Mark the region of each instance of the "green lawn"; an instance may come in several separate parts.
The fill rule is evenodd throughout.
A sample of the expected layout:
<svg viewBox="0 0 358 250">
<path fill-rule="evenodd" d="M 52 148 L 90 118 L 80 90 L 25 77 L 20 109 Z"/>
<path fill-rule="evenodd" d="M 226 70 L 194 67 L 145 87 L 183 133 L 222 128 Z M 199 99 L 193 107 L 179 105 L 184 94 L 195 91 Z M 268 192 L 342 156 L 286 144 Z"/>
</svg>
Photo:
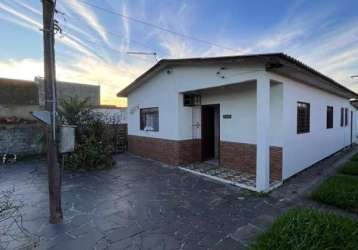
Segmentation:
<svg viewBox="0 0 358 250">
<path fill-rule="evenodd" d="M 350 175 L 358 175 L 358 161 L 350 161 L 346 163 L 343 166 L 338 169 L 338 172 L 343 174 Z"/>
<path fill-rule="evenodd" d="M 251 245 L 251 250 L 286 250 L 288 249 L 295 250 L 341 249 L 350 250 L 358 249 L 358 221 L 353 220 L 331 214 L 318 212 L 310 209 L 292 209 L 276 220 L 272 226 L 258 238 L 258 240 Z"/>
<path fill-rule="evenodd" d="M 351 161 L 358 161 L 358 154 L 355 154 L 351 159 Z"/>
<path fill-rule="evenodd" d="M 327 179 L 311 194 L 311 198 L 317 201 L 342 208 L 354 212 L 358 212 L 358 176 L 336 175 L 338 176 L 332 176 Z"/>
</svg>

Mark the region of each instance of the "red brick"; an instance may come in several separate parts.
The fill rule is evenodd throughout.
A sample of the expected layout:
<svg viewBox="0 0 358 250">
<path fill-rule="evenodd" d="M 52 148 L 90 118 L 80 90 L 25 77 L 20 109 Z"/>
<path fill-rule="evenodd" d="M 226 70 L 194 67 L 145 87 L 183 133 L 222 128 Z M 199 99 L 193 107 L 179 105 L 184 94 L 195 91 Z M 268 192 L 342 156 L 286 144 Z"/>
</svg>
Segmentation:
<svg viewBox="0 0 358 250">
<path fill-rule="evenodd" d="M 132 153 L 147 158 L 155 160 L 171 165 L 183 165 L 201 161 L 201 139 L 177 140 L 170 140 L 147 137 L 128 135 L 128 150 Z M 239 143 L 220 141 L 220 165 L 224 167 L 240 171 L 254 175 L 256 174 L 256 144 Z M 271 180 L 282 180 L 282 148 L 280 147 L 270 146 L 270 172 Z"/>
<path fill-rule="evenodd" d="M 196 162 L 201 160 L 201 139 L 177 140 L 172 140 L 162 139 L 147 137 L 128 135 L 128 151 L 135 154 L 143 157 L 152 159 L 160 161 L 166 164 L 175 165 L 190 164 L 188 163 Z"/>
<path fill-rule="evenodd" d="M 230 142 L 220 141 L 220 165 L 228 168 L 241 171 L 249 174 L 256 175 L 256 146 L 257 145 L 253 144 Z M 271 180 L 282 180 L 282 148 L 280 147 L 270 146 L 270 172 Z"/>
</svg>

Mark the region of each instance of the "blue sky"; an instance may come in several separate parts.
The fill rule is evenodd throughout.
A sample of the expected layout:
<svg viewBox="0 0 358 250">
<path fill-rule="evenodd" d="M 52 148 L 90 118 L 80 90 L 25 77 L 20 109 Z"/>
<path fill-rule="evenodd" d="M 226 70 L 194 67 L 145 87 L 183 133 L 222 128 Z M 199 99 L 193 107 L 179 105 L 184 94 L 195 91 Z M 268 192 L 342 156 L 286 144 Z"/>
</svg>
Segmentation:
<svg viewBox="0 0 358 250">
<path fill-rule="evenodd" d="M 358 74 L 358 1 L 354 0 L 298 0 L 294 1 L 282 0 L 263 1 L 259 0 L 130 0 L 57 0 L 57 9 L 65 14 L 57 14 L 56 18 L 63 29 L 63 34 L 56 37 L 57 73 L 58 79 L 87 83 L 100 84 L 102 91 L 102 103 L 122 105 L 122 101 L 114 95 L 156 62 L 153 56 L 127 55 L 128 51 L 156 52 L 160 58 L 175 58 L 273 52 L 284 52 L 300 60 L 358 92 L 358 80 L 351 79 L 349 75 Z M 0 77 L 30 79 L 43 75 L 42 57 L 43 49 L 41 28 L 42 22 L 42 8 L 40 0 L 0 0 L 0 29 L 2 33 L 0 52 Z M 157 25 L 166 29 L 220 45 L 219 47 L 183 37 L 91 7 L 83 2 L 90 3 L 115 12 Z"/>
</svg>

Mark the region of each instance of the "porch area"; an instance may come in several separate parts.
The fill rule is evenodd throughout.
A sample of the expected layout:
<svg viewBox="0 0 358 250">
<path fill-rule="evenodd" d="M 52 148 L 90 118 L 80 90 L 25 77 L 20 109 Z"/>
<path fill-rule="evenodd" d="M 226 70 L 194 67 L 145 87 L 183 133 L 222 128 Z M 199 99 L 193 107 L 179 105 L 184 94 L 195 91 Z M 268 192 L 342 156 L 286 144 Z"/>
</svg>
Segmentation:
<svg viewBox="0 0 358 250">
<path fill-rule="evenodd" d="M 198 162 L 200 163 L 195 163 L 187 165 L 180 167 L 181 170 L 217 181 L 253 191 L 260 191 L 256 187 L 256 179 L 255 175 L 245 172 L 233 169 L 222 167 L 217 164 L 213 164 L 209 162 Z M 265 192 L 271 191 L 282 184 L 282 181 L 274 180 L 271 179 L 269 188 Z"/>
<path fill-rule="evenodd" d="M 182 170 L 218 181 L 258 192 L 267 192 L 282 184 L 283 169 L 283 86 L 281 82 L 271 79 L 266 73 L 255 75 L 255 79 L 229 83 L 225 85 L 206 88 L 183 91 L 184 106 L 179 116 L 180 120 L 187 123 L 179 123 L 179 129 L 187 132 L 186 137 L 195 142 L 191 148 L 201 148 L 195 151 L 195 155 L 192 160 L 180 165 Z M 190 102 L 186 100 L 195 100 Z"/>
</svg>

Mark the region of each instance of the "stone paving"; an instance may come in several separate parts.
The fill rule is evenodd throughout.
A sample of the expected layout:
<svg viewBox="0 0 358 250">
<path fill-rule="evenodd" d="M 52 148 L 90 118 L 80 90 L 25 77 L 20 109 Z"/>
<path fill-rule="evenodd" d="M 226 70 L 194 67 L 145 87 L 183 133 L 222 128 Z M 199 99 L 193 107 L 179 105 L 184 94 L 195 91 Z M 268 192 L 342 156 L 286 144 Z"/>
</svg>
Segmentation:
<svg viewBox="0 0 358 250">
<path fill-rule="evenodd" d="M 304 195 L 308 190 L 319 182 L 320 176 L 328 175 L 328 166 L 335 165 L 340 160 L 346 159 L 358 150 L 354 149 L 340 154 L 298 175 L 266 196 L 259 196 L 239 188 L 212 181 L 183 171 L 177 168 L 164 166 L 156 162 L 142 159 L 126 154 L 116 156 L 117 165 L 112 170 L 91 172 L 65 172 L 63 188 L 63 199 L 64 223 L 60 225 L 48 225 L 48 204 L 46 167 L 44 161 L 35 161 L 19 163 L 0 170 L 0 191 L 14 187 L 16 200 L 22 200 L 23 206 L 21 211 L 23 226 L 26 231 L 18 232 L 15 228 L 9 231 L 17 237 L 7 242 L 8 238 L 4 235 L 0 235 L 0 249 L 18 249 L 26 245 L 28 249 L 177 249 L 245 249 L 258 234 L 262 232 L 281 214 L 289 208 L 297 205 L 302 206 L 319 207 L 320 205 L 308 202 Z M 0 229 L 4 226 L 0 221 Z M 21 237 L 24 233 L 28 237 Z"/>
</svg>

